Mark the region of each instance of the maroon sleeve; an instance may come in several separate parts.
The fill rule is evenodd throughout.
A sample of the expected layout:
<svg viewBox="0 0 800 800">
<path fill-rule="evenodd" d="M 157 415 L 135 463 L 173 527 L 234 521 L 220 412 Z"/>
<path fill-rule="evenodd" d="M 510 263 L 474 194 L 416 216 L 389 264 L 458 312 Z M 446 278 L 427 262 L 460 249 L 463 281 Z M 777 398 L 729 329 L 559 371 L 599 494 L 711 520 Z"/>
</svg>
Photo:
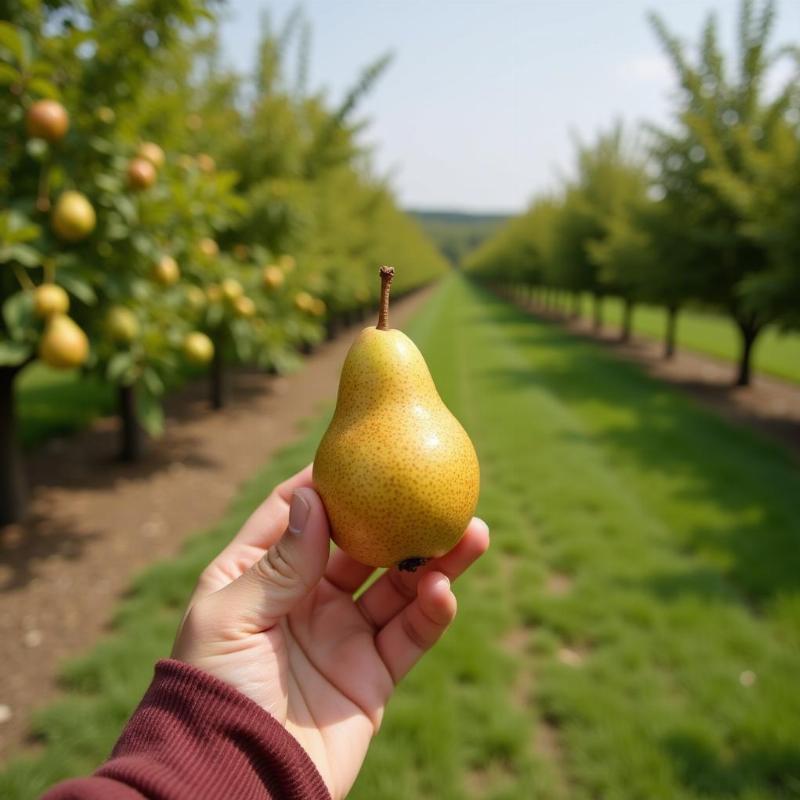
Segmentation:
<svg viewBox="0 0 800 800">
<path fill-rule="evenodd" d="M 330 796 L 314 764 L 296 740 L 271 716 L 251 700 L 228 685 L 196 668 L 174 660 L 162 660 L 157 663 L 153 681 L 137 709 L 127 724 L 109 759 L 92 777 L 70 780 L 55 786 L 41 800 L 200 800 L 330 800 Z"/>
</svg>

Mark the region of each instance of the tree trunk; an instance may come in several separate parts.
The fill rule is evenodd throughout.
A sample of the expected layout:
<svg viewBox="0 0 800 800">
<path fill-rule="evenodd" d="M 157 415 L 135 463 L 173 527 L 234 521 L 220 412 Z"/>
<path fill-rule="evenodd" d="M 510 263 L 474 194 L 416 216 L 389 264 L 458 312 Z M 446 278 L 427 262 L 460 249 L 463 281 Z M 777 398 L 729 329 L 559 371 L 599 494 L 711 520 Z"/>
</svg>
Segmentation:
<svg viewBox="0 0 800 800">
<path fill-rule="evenodd" d="M 603 299 L 602 295 L 595 293 L 593 296 L 593 327 L 596 332 L 600 332 L 603 325 Z"/>
<path fill-rule="evenodd" d="M 329 342 L 337 336 L 339 325 L 339 316 L 331 314 L 326 322 L 326 337 Z"/>
<path fill-rule="evenodd" d="M 212 409 L 217 410 L 222 409 L 225 405 L 227 397 L 227 385 L 224 360 L 222 337 L 216 337 L 214 343 L 214 352 L 209 371 L 209 376 L 210 402 Z"/>
<path fill-rule="evenodd" d="M 620 338 L 622 342 L 626 342 L 630 341 L 632 326 L 633 313 L 634 305 L 632 300 L 628 297 L 624 298 L 622 326 Z"/>
<path fill-rule="evenodd" d="M 675 351 L 677 323 L 678 307 L 670 304 L 667 308 L 664 359 L 671 359 L 674 355 Z"/>
<path fill-rule="evenodd" d="M 135 385 L 125 385 L 118 388 L 118 411 L 120 422 L 120 450 L 119 454 L 120 460 L 130 463 L 139 461 L 143 451 L 143 431 L 139 423 L 138 416 Z"/>
<path fill-rule="evenodd" d="M 27 491 L 23 464 L 17 436 L 15 407 L 14 380 L 19 370 L 15 367 L 1 367 L 0 372 L 0 526 L 21 521 L 25 515 Z"/>
<path fill-rule="evenodd" d="M 741 337 L 741 348 L 739 362 L 738 373 L 735 386 L 749 386 L 751 379 L 751 363 L 753 346 L 761 329 L 755 324 L 737 321 Z"/>
</svg>

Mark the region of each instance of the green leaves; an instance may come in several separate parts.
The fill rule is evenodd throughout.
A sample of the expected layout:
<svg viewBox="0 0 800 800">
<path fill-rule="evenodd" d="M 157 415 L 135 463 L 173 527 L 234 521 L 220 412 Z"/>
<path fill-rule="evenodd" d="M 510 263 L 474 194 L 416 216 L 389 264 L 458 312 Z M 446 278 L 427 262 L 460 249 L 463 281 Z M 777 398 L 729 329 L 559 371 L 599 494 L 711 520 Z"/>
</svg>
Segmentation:
<svg viewBox="0 0 800 800">
<path fill-rule="evenodd" d="M 2 314 L 4 323 L 12 338 L 18 340 L 22 339 L 26 330 L 30 327 L 33 321 L 33 299 L 30 291 L 19 291 L 6 299 L 2 306 Z"/>
<path fill-rule="evenodd" d="M 162 435 L 164 430 L 164 414 L 160 396 L 155 396 L 148 389 L 146 384 L 139 387 L 138 398 L 138 404 L 139 420 L 143 428 L 152 436 L 156 437 Z"/>
<path fill-rule="evenodd" d="M 0 340 L 0 366 L 19 366 L 32 356 L 33 350 L 32 345 L 6 340 Z"/>
<path fill-rule="evenodd" d="M 4 21 L 0 21 L 0 56 L 6 58 L 10 57 L 20 65 L 24 65 L 27 61 L 26 56 L 25 47 L 21 33 L 15 26 L 8 22 Z"/>
</svg>

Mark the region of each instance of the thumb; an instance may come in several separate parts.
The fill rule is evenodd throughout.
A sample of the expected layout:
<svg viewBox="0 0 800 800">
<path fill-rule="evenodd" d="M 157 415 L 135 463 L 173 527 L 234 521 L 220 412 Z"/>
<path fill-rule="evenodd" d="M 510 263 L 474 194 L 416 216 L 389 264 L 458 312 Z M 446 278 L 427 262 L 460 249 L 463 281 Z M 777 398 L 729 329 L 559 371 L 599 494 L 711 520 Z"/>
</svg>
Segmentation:
<svg viewBox="0 0 800 800">
<path fill-rule="evenodd" d="M 269 629 L 290 612 L 319 582 L 324 572 L 329 554 L 329 526 L 322 501 L 312 488 L 304 487 L 295 490 L 291 498 L 288 528 L 280 539 L 268 549 L 264 555 L 243 574 L 225 587 L 206 598 L 212 616 L 217 618 L 226 629 L 237 635 L 257 633 Z"/>
</svg>

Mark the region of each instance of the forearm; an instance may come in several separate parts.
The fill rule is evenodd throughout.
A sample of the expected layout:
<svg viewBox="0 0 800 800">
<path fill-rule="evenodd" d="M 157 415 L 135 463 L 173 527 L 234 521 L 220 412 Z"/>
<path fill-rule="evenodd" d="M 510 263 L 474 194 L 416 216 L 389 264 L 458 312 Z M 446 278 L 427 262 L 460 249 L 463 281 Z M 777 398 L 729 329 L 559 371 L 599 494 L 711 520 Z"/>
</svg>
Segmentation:
<svg viewBox="0 0 800 800">
<path fill-rule="evenodd" d="M 153 798 L 161 800 L 216 800 L 222 797 L 239 800 L 331 800 L 320 774 L 302 748 L 278 722 L 252 701 L 227 685 L 199 670 L 177 661 L 165 660 L 158 663 L 152 684 L 124 730 L 109 759 L 92 777 L 70 780 L 51 789 L 42 800 L 138 800 Z"/>
</svg>

